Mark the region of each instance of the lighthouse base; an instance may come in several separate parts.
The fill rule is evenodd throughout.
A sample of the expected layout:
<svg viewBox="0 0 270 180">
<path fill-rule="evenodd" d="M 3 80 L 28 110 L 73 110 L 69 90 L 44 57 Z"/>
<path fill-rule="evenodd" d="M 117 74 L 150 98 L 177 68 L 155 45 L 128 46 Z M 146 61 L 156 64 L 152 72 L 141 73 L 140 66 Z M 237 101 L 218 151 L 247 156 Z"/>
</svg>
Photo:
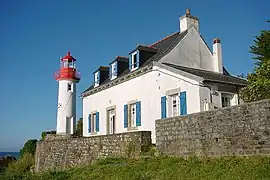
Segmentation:
<svg viewBox="0 0 270 180">
<path fill-rule="evenodd" d="M 62 118 L 61 117 L 62 121 L 57 121 L 60 123 L 57 126 L 56 134 L 59 135 L 71 135 L 75 133 L 75 131 L 76 123 L 75 118 L 71 117 L 72 118 L 65 117 L 67 118 Z"/>
</svg>

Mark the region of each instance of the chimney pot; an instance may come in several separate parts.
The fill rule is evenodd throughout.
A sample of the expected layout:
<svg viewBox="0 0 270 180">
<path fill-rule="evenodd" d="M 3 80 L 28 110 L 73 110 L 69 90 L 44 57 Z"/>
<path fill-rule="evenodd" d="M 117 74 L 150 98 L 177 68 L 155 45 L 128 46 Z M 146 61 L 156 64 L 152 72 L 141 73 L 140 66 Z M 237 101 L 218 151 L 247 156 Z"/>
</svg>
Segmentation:
<svg viewBox="0 0 270 180">
<path fill-rule="evenodd" d="M 219 38 L 216 38 L 213 40 L 213 44 L 220 43 L 221 43 L 221 40 Z"/>
<path fill-rule="evenodd" d="M 190 15 L 190 9 L 188 7 L 186 10 L 186 15 Z"/>
</svg>

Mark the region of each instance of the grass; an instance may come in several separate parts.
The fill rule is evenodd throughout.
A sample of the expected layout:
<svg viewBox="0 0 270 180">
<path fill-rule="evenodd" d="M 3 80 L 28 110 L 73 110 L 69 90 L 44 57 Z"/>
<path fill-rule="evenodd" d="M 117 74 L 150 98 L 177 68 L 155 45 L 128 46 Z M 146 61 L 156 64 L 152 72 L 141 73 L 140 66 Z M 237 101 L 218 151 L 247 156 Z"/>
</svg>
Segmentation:
<svg viewBox="0 0 270 180">
<path fill-rule="evenodd" d="M 205 158 L 201 158 L 191 157 L 186 159 L 164 156 L 160 156 L 158 157 L 142 157 L 138 159 L 124 158 L 108 158 L 98 161 L 94 164 L 78 168 L 74 168 L 59 172 L 48 172 L 37 174 L 30 174 L 24 171 L 25 175 L 15 176 L 13 177 L 19 177 L 23 180 L 78 180 L 76 179 L 85 180 L 92 180 L 90 179 L 99 180 L 151 180 L 149 179 L 158 180 L 172 180 L 176 179 L 201 180 L 201 179 L 208 180 L 233 180 L 237 179 L 250 180 L 263 180 L 270 179 L 270 157 L 257 156 L 247 157 L 235 157 Z M 9 173 L 9 179 L 12 179 Z"/>
</svg>

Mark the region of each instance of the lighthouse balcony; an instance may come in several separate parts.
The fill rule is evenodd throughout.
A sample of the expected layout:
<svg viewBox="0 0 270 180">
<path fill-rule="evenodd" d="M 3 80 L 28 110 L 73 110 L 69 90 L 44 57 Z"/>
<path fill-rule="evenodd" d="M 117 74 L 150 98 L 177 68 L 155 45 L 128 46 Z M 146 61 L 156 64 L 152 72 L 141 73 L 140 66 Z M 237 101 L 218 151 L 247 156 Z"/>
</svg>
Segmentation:
<svg viewBox="0 0 270 180">
<path fill-rule="evenodd" d="M 78 71 L 77 72 L 75 68 L 61 68 L 61 69 L 55 72 L 54 74 L 54 78 L 57 80 L 72 80 L 79 81 L 80 79 L 80 73 Z"/>
</svg>

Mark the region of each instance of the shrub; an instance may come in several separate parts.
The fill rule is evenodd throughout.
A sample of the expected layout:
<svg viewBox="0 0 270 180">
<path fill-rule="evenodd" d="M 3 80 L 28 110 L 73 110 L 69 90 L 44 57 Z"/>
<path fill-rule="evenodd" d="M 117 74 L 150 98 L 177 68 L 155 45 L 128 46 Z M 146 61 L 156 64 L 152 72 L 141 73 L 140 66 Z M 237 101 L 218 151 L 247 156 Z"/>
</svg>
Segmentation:
<svg viewBox="0 0 270 180">
<path fill-rule="evenodd" d="M 31 173 L 30 170 L 33 166 L 34 164 L 34 155 L 30 154 L 32 153 L 23 154 L 25 155 L 20 158 L 20 159 L 9 164 L 8 168 L 6 168 L 4 173 L 3 175 L 5 179 L 22 179 L 28 176 L 30 176 Z"/>
<path fill-rule="evenodd" d="M 37 140 L 35 139 L 31 139 L 27 141 L 24 145 L 24 146 L 20 151 L 20 157 L 21 157 L 25 154 L 29 154 L 29 153 L 33 155 L 34 155 L 36 150 L 36 146 Z"/>
</svg>

